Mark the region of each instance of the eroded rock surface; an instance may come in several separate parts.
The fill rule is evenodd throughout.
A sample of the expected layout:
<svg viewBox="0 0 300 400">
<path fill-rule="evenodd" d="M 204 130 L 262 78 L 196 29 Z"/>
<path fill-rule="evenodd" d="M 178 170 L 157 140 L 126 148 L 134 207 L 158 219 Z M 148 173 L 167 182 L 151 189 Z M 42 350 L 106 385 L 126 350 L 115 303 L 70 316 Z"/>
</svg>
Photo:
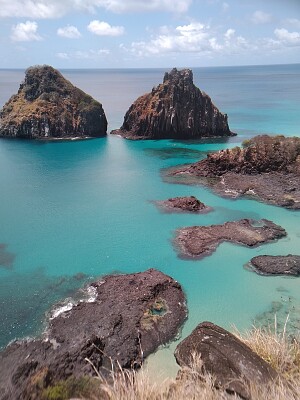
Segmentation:
<svg viewBox="0 0 300 400">
<path fill-rule="evenodd" d="M 231 393 L 235 393 L 239 396 L 245 399 L 249 399 L 249 393 L 247 385 L 250 383 L 263 384 L 269 383 L 277 378 L 277 372 L 266 362 L 236 337 L 222 328 L 210 322 L 203 322 L 197 326 L 193 332 L 177 346 L 175 353 L 176 361 L 181 366 L 193 366 L 193 355 L 200 357 L 203 364 L 203 370 L 212 374 L 216 380 L 215 382 L 216 386 L 224 389 Z"/>
<path fill-rule="evenodd" d="M 266 202 L 291 209 L 300 209 L 300 138 L 295 137 L 287 138 L 280 136 L 272 137 L 265 135 L 256 137 L 244 143 L 243 148 L 238 147 L 224 150 L 212 154 L 208 154 L 207 158 L 191 165 L 173 168 L 166 173 L 166 180 L 176 183 L 201 184 L 211 187 L 219 194 L 235 198 L 243 195 Z"/>
<path fill-rule="evenodd" d="M 46 338 L 14 343 L 8 346 L 0 355 L 0 399 L 26 399 L 26 394 L 37 381 L 42 389 L 60 380 L 64 380 L 70 377 L 92 376 L 96 375 L 94 368 L 102 375 L 108 376 L 112 368 L 135 368 L 141 365 L 143 359 L 156 350 L 158 346 L 167 342 L 175 337 L 187 314 L 184 295 L 180 285 L 171 278 L 156 270 L 152 269 L 145 272 L 125 275 L 115 275 L 107 276 L 93 284 L 98 296 L 93 303 L 80 303 L 71 310 L 61 314 L 50 322 Z"/>
<path fill-rule="evenodd" d="M 180 197 L 170 198 L 166 200 L 162 201 L 157 201 L 156 204 L 163 210 L 167 212 L 183 212 L 202 213 L 207 212 L 211 210 L 211 208 L 207 206 L 199 200 L 194 196 L 187 196 L 185 197 Z"/>
<path fill-rule="evenodd" d="M 98 137 L 105 136 L 107 132 L 107 120 L 101 104 L 90 96 L 74 86 L 60 74 L 61 73 L 50 66 L 44 65 L 27 69 L 24 82 L 21 84 L 17 94 L 13 95 L 0 112 L 0 136 L 8 137 L 37 138 L 51 139 L 52 138 L 71 138 Z"/>
<path fill-rule="evenodd" d="M 233 221 L 227 222 L 221 225 L 201 226 L 197 226 L 181 228 L 177 230 L 174 242 L 176 249 L 179 251 L 179 255 L 184 258 L 200 258 L 209 255 L 214 252 L 220 243 L 226 241 L 251 247 L 281 238 L 287 235 L 285 229 L 280 226 L 275 224 L 271 221 L 264 219 L 257 221 L 247 219 L 243 219 L 238 221 Z"/>
<path fill-rule="evenodd" d="M 125 115 L 123 124 L 120 129 L 110 132 L 122 136 L 129 139 L 160 139 L 171 138 L 192 139 L 204 137 L 227 136 L 233 135 L 228 126 L 227 118 L 227 114 L 222 114 L 212 102 L 211 98 L 194 85 L 193 80 L 193 74 L 191 70 L 187 69 L 179 71 L 175 68 L 169 73 L 165 73 L 163 83 L 152 89 L 152 92 L 139 97 L 131 106 Z"/>
<path fill-rule="evenodd" d="M 276 256 L 263 255 L 252 258 L 248 266 L 249 267 L 259 274 L 268 275 L 277 275 L 300 276 L 300 256 L 294 255 L 280 256 Z"/>
</svg>

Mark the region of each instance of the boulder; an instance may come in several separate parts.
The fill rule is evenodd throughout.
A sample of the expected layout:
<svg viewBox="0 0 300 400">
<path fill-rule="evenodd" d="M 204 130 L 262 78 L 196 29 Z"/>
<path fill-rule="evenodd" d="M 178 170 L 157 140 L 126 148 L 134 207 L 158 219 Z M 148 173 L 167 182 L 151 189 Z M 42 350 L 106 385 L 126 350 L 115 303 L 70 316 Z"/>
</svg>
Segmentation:
<svg viewBox="0 0 300 400">
<path fill-rule="evenodd" d="M 194 196 L 187 196 L 185 197 L 180 197 L 170 198 L 166 200 L 162 201 L 157 201 L 156 204 L 162 209 L 167 212 L 185 212 L 200 213 L 207 212 L 211 210 L 211 208 L 207 206 L 199 200 Z"/>
<path fill-rule="evenodd" d="M 300 256 L 294 255 L 290 255 L 284 256 L 275 256 L 263 255 L 252 258 L 250 263 L 246 266 L 253 270 L 259 274 L 266 275 L 275 275 L 300 276 Z"/>
<path fill-rule="evenodd" d="M 0 353 L 0 399 L 25 399 L 24 394 L 37 379 L 41 379 L 40 386 L 44 388 L 71 377 L 76 378 L 101 375 L 105 377 L 109 377 L 111 370 L 118 371 L 125 368 L 138 368 L 149 354 L 155 351 L 159 346 L 168 342 L 176 336 L 187 315 L 185 297 L 180 285 L 171 278 L 156 270 L 151 269 L 144 272 L 135 274 L 107 276 L 92 284 L 97 296 L 94 302 L 81 302 L 70 310 L 62 313 L 54 319 L 50 320 L 47 332 L 43 338 L 13 343 Z"/>
<path fill-rule="evenodd" d="M 278 377 L 277 372 L 266 362 L 236 337 L 222 328 L 210 322 L 203 322 L 197 326 L 193 332 L 177 346 L 175 353 L 175 357 L 178 364 L 182 367 L 193 367 L 193 356 L 200 357 L 201 360 L 202 370 L 197 372 L 207 372 L 211 374 L 215 377 L 215 385 L 220 388 L 224 389 L 230 393 L 234 393 L 245 399 L 249 399 L 249 392 L 247 387 L 249 383 L 264 384 L 270 383 Z"/>
<path fill-rule="evenodd" d="M 24 82 L 21 84 L 17 94 L 13 95 L 4 106 L 0 114 L 0 136 L 11 137 L 37 139 L 49 139 L 99 137 L 107 135 L 107 122 L 105 114 L 101 104 L 90 96 L 74 86 L 67 80 L 63 77 L 61 73 L 50 66 L 44 65 L 42 66 L 30 67 L 26 72 Z"/>
<path fill-rule="evenodd" d="M 174 241 L 175 246 L 182 258 L 200 258 L 209 255 L 214 252 L 220 243 L 226 241 L 251 247 L 272 241 L 283 237 L 287 235 L 286 231 L 281 226 L 277 225 L 271 221 L 264 219 L 258 221 L 247 219 L 243 219 L 238 221 L 233 221 L 227 222 L 221 225 L 201 226 L 197 226 L 181 228 L 176 231 L 176 235 Z"/>
<path fill-rule="evenodd" d="M 229 128 L 227 120 L 227 115 L 220 112 L 217 107 L 213 104 L 211 98 L 194 85 L 193 80 L 193 74 L 190 69 L 186 69 L 179 71 L 175 68 L 169 73 L 165 73 L 163 83 L 152 89 L 152 92 L 145 94 L 137 99 L 131 106 L 125 115 L 123 124 L 120 129 L 112 131 L 111 133 L 120 135 L 128 139 L 166 139 L 170 138 L 185 139 L 195 139 L 205 137 L 233 136 Z"/>
</svg>

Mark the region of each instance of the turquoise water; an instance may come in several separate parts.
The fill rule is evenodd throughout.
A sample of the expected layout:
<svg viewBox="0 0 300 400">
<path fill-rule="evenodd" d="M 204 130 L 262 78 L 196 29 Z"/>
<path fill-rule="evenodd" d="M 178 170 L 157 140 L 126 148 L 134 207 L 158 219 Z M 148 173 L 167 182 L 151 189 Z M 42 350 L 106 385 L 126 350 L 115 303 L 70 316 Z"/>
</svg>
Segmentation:
<svg viewBox="0 0 300 400">
<path fill-rule="evenodd" d="M 230 125 L 240 135 L 225 142 L 129 141 L 114 136 L 86 141 L 53 143 L 7 140 L 0 140 L 0 240 L 6 247 L 0 247 L 0 324 L 0 346 L 4 346 L 12 339 L 36 334 L 42 330 L 46 311 L 58 301 L 70 296 L 87 281 L 111 272 L 135 272 L 154 267 L 173 277 L 181 283 L 186 293 L 189 311 L 189 317 L 181 334 L 186 337 L 200 321 L 209 320 L 229 329 L 234 325 L 242 330 L 250 328 L 255 320 L 267 319 L 265 312 L 274 313 L 274 302 L 281 303 L 280 320 L 290 311 L 293 326 L 297 328 L 300 306 L 299 279 L 260 276 L 243 268 L 250 258 L 260 254 L 299 254 L 300 234 L 300 214 L 254 201 L 225 199 L 200 186 L 188 186 L 163 183 L 160 173 L 161 168 L 195 161 L 211 151 L 233 146 L 250 136 L 261 132 L 299 135 L 300 77 L 299 66 L 275 66 L 271 67 L 209 68 L 194 70 L 196 84 L 209 93 L 221 110 L 228 113 Z M 288 237 L 277 242 L 252 249 L 223 243 L 214 254 L 199 261 L 179 259 L 172 246 L 174 231 L 181 226 L 217 224 L 241 218 L 268 218 L 281 225 L 288 231 Z M 135 97 L 150 89 L 162 79 L 163 70 L 106 70 L 100 71 L 64 71 L 65 75 L 78 86 L 102 101 L 112 129 L 119 126 L 126 110 Z M 162 214 L 151 201 L 184 195 L 194 195 L 214 209 L 211 213 L 200 215 L 178 214 Z M 23 75 L 22 71 L 0 71 L 0 106 L 16 90 Z M 160 350 L 148 363 L 169 371 L 176 367 L 171 354 L 174 344 L 168 349 Z"/>
</svg>

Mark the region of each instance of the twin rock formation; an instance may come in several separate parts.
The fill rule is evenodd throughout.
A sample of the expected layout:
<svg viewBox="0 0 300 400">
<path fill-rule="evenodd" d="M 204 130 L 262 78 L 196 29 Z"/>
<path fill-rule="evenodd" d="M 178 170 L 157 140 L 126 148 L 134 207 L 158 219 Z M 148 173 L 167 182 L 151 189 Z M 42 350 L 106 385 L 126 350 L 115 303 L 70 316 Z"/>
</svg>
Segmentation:
<svg viewBox="0 0 300 400">
<path fill-rule="evenodd" d="M 0 136 L 40 139 L 101 137 L 107 135 L 107 120 L 101 104 L 90 96 L 74 86 L 62 76 L 60 72 L 49 66 L 30 67 L 26 72 L 25 81 L 21 84 L 17 94 L 12 96 L 0 113 Z M 221 113 L 213 104 L 209 96 L 196 87 L 193 83 L 193 75 L 191 70 L 187 69 L 180 71 L 174 69 L 169 73 L 165 73 L 164 82 L 150 92 L 138 98 L 127 111 L 122 128 L 111 132 L 129 139 L 157 139 L 172 138 L 191 139 L 215 136 L 231 136 L 227 121 L 227 115 Z"/>
<path fill-rule="evenodd" d="M 32 67 L 27 70 L 24 82 L 21 84 L 17 94 L 12 96 L 8 102 L 4 105 L 0 115 L 0 136 L 28 138 L 61 138 L 84 137 L 100 137 L 106 135 L 107 127 L 107 120 L 101 104 L 79 89 L 74 86 L 67 80 L 56 70 L 49 66 L 43 66 L 39 67 Z"/>
</svg>

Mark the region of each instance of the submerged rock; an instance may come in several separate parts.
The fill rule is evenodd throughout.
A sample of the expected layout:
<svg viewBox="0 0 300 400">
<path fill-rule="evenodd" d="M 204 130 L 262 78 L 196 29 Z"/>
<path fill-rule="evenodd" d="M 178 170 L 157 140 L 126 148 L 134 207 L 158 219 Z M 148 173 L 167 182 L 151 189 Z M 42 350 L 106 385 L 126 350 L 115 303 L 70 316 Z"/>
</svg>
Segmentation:
<svg viewBox="0 0 300 400">
<path fill-rule="evenodd" d="M 191 184 L 199 183 L 211 187 L 219 194 L 235 198 L 243 195 L 280 206 L 292 209 L 300 209 L 300 138 L 295 137 L 287 138 L 280 136 L 271 137 L 263 134 L 243 143 L 243 148 L 237 147 L 220 151 L 212 154 L 208 154 L 207 158 L 191 165 L 173 168 L 166 173 L 166 180 L 176 182 Z"/>
<path fill-rule="evenodd" d="M 197 226 L 181 228 L 176 231 L 176 236 L 174 242 L 175 246 L 178 250 L 180 255 L 185 258 L 200 258 L 209 255 L 216 250 L 219 244 L 226 241 L 251 247 L 272 241 L 283 237 L 287 235 L 285 229 L 280 226 L 275 224 L 271 221 L 264 219 L 257 221 L 247 219 L 243 219 L 238 221 L 233 221 L 227 222 L 221 225 L 201 226 Z"/>
<path fill-rule="evenodd" d="M 97 376 L 95 371 L 107 377 L 112 369 L 137 368 L 142 364 L 144 358 L 157 349 L 161 345 L 166 343 L 175 337 L 187 314 L 184 295 L 180 285 L 171 278 L 156 270 L 151 269 L 142 273 L 106 276 L 100 281 L 93 283 L 97 296 L 94 302 L 86 303 L 82 302 L 50 321 L 48 331 L 45 338 L 13 343 L 0 353 L 0 399 L 24 399 L 31 386 L 33 391 L 38 389 L 33 385 L 39 381 L 39 387 L 43 388 L 70 377 Z"/>
<path fill-rule="evenodd" d="M 17 94 L 13 95 L 10 99 L 4 106 L 0 114 L 0 136 L 11 137 L 34 138 L 69 138 L 98 137 L 105 136 L 107 132 L 107 120 L 101 104 L 90 96 L 74 86 L 67 80 L 63 77 L 61 73 L 50 66 L 45 65 L 41 66 L 31 67 L 26 71 L 24 83 L 21 84 Z"/>
<path fill-rule="evenodd" d="M 190 69 L 186 69 L 179 71 L 175 68 L 169 73 L 165 73 L 163 83 L 152 89 L 152 92 L 139 97 L 131 106 L 125 115 L 123 124 L 120 129 L 110 132 L 122 136 L 129 139 L 162 139 L 169 138 L 194 139 L 203 137 L 228 136 L 233 135 L 228 126 L 227 115 L 220 112 L 212 102 L 211 98 L 194 85 L 193 80 L 193 74 Z"/>
<path fill-rule="evenodd" d="M 175 357 L 178 364 L 182 367 L 186 366 L 193 367 L 193 357 L 200 357 L 202 364 L 202 368 L 201 373 L 205 371 L 211 373 L 215 378 L 215 385 L 231 393 L 234 393 L 245 399 L 249 399 L 249 394 L 248 385 L 252 383 L 260 385 L 270 383 L 278 377 L 277 372 L 266 362 L 236 337 L 222 328 L 210 322 L 203 322 L 197 326 L 193 332 L 177 346 L 175 353 Z"/>
<path fill-rule="evenodd" d="M 277 275 L 300 276 L 300 256 L 295 255 L 279 256 L 274 256 L 263 255 L 252 258 L 248 266 L 249 267 L 259 274 L 268 275 Z"/>
<path fill-rule="evenodd" d="M 168 212 L 185 212 L 200 213 L 207 212 L 211 210 L 211 208 L 207 206 L 199 200 L 194 196 L 187 196 L 185 197 L 180 197 L 170 198 L 166 200 L 162 201 L 157 201 L 156 204 L 165 211 Z"/>
</svg>

